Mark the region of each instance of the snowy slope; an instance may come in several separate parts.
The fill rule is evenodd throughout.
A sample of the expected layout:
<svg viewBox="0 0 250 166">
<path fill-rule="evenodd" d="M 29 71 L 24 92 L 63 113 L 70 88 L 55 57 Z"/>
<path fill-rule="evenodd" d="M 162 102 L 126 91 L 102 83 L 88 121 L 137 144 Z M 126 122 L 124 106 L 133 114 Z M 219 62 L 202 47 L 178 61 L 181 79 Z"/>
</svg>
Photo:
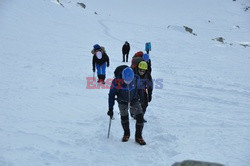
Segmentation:
<svg viewBox="0 0 250 166">
<path fill-rule="evenodd" d="M 250 64 L 249 46 L 244 47 L 240 44 L 250 45 L 250 10 L 245 10 L 250 4 L 248 0 L 219 0 L 200 1 L 192 0 L 158 0 L 157 2 L 150 0 L 105 1 L 89 0 L 81 2 L 87 4 L 85 9 L 78 5 L 76 0 L 67 1 L 63 0 L 59 1 L 64 7 L 55 0 L 20 0 L 12 1 L 2 0 L 0 4 L 0 134 L 0 166 L 40 166 L 44 165 L 63 166 L 96 165 L 100 166 L 111 165 L 171 165 L 175 162 L 190 159 L 216 162 L 231 166 L 247 166 L 250 161 L 249 156 L 250 135 L 248 131 L 250 126 Z M 150 54 L 153 71 L 152 75 L 155 80 L 163 80 L 163 87 L 155 87 L 152 101 L 145 116 L 148 121 L 144 126 L 143 136 L 148 145 L 142 147 L 134 143 L 133 137 L 126 143 L 121 143 L 122 131 L 117 103 L 115 107 L 115 118 L 112 122 L 110 138 L 106 138 L 107 134 L 109 118 L 106 114 L 108 89 L 87 89 L 87 77 L 93 77 L 91 62 L 92 58 L 90 51 L 95 43 L 105 46 L 112 64 L 107 70 L 107 77 L 112 78 L 115 67 L 121 64 L 121 47 L 125 41 L 129 41 L 131 46 L 130 58 L 136 52 L 144 49 L 144 43 L 148 41 L 152 42 L 152 50 Z M 185 31 L 183 26 L 191 27 L 196 36 Z M 211 40 L 221 36 L 225 39 L 224 43 Z M 133 134 L 135 121 L 130 118 L 130 127 Z"/>
</svg>

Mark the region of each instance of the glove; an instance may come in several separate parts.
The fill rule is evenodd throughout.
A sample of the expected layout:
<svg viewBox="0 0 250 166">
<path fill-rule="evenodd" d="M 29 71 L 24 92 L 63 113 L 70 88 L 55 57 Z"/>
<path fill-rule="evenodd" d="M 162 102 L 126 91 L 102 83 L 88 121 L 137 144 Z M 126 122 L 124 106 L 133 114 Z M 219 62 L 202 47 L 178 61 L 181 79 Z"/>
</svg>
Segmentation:
<svg viewBox="0 0 250 166">
<path fill-rule="evenodd" d="M 108 117 L 109 115 L 112 120 L 113 115 L 113 108 L 109 108 L 109 111 L 107 113 Z"/>
<path fill-rule="evenodd" d="M 109 67 L 109 63 L 108 62 L 107 67 Z"/>
<path fill-rule="evenodd" d="M 148 102 L 151 102 L 152 98 L 152 94 L 149 94 L 148 97 Z"/>
<path fill-rule="evenodd" d="M 95 72 L 95 68 L 91 69 L 94 71 L 92 72 Z"/>
</svg>

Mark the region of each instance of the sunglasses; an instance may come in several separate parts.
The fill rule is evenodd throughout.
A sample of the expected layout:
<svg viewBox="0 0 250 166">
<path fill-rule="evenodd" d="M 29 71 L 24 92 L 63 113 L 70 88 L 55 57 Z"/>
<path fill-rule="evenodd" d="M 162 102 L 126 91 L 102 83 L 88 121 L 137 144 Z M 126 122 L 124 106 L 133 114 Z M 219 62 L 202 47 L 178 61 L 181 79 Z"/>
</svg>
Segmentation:
<svg viewBox="0 0 250 166">
<path fill-rule="evenodd" d="M 97 49 L 99 50 L 95 50 L 95 52 L 101 51 L 101 49 Z"/>
<path fill-rule="evenodd" d="M 147 71 L 145 70 L 139 69 L 138 71 L 142 73 L 145 73 Z"/>
</svg>

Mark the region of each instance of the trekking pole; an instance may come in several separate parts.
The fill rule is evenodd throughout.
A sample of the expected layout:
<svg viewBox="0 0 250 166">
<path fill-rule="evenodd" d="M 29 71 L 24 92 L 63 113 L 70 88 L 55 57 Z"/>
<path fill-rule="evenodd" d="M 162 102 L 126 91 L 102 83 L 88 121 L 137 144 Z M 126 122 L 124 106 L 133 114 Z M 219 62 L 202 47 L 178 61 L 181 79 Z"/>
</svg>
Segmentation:
<svg viewBox="0 0 250 166">
<path fill-rule="evenodd" d="M 93 81 L 95 77 L 95 72 L 93 72 Z"/>
<path fill-rule="evenodd" d="M 111 123 L 112 118 L 110 117 L 109 125 L 107 138 L 109 138 L 110 133 Z"/>
</svg>

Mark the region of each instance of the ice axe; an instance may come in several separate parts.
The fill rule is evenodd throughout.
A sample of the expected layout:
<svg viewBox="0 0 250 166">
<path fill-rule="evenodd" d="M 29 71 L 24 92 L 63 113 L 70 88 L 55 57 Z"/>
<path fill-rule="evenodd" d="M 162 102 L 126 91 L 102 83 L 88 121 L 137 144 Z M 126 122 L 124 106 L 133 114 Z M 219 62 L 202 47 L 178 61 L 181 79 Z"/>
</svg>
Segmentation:
<svg viewBox="0 0 250 166">
<path fill-rule="evenodd" d="M 111 123 L 112 118 L 110 116 L 109 125 L 107 138 L 109 138 L 110 133 Z"/>
</svg>

